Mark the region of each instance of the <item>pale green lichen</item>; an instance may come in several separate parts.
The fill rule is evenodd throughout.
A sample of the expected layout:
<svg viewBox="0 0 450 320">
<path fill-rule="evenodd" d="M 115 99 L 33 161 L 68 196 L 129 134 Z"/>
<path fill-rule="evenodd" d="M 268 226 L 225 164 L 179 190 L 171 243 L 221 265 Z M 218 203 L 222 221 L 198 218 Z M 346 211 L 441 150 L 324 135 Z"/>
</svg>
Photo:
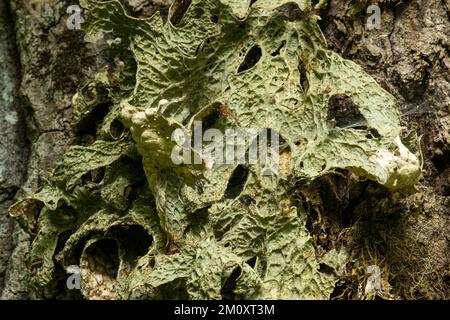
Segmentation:
<svg viewBox="0 0 450 320">
<path fill-rule="evenodd" d="M 119 117 L 132 133 L 133 142 L 125 136 L 112 142 L 98 141 L 90 147 L 73 147 L 55 170 L 47 188 L 11 208 L 14 215 L 38 217 L 37 211 L 30 215 L 30 206 L 38 210 L 37 201 L 45 205 L 39 216 L 31 260 L 38 256 L 45 257 L 32 278 L 32 285 L 39 291 L 64 277 L 56 274 L 53 256 L 66 269 L 75 264 L 85 268 L 83 293 L 86 298 L 167 298 L 220 299 L 228 281 L 236 281 L 231 290 L 233 297 L 257 299 L 329 299 L 345 259 L 345 253 L 332 250 L 323 258 L 316 254 L 306 227 L 306 211 L 295 195 L 296 182 L 311 183 L 317 178 L 338 169 L 347 169 L 392 188 L 413 186 L 420 176 L 420 162 L 400 141 L 400 116 L 396 100 L 357 65 L 328 50 L 315 16 L 290 21 L 276 9 L 288 2 L 259 0 L 250 5 L 251 1 L 211 0 L 175 1 L 166 24 L 158 14 L 146 19 L 129 17 L 119 1 L 82 0 L 81 4 L 90 12 L 87 40 L 95 41 L 104 33 L 115 40 L 109 42 L 115 52 L 122 52 L 122 62 L 129 71 L 137 64 L 135 79 L 122 74 L 117 78 L 122 92 L 108 93 L 113 106 L 102 129 L 107 132 L 112 121 Z M 262 165 L 175 165 L 170 158 L 175 144 L 171 136 L 177 128 L 193 134 L 194 121 L 209 121 L 214 113 L 216 122 L 208 125 L 223 132 L 230 128 L 251 129 L 258 133 L 267 128 L 279 132 L 285 142 L 282 175 L 262 176 Z M 350 98 L 367 122 L 367 129 L 331 128 L 327 119 L 329 99 L 337 94 Z M 97 104 L 106 100 L 95 89 L 100 86 L 113 87 L 104 73 L 91 84 L 83 88 L 74 100 L 78 120 L 89 115 Z M 106 244 L 117 246 L 117 267 L 92 255 Z M 136 238 L 144 235 L 124 232 L 136 227 L 152 238 L 143 249 L 131 255 Z M 99 184 L 81 180 L 84 175 L 103 166 L 108 174 Z M 135 143 L 142 158 L 145 175 L 151 195 L 142 187 L 135 186 L 143 174 L 132 149 Z M 99 283 L 97 290 L 107 290 L 107 294 L 98 294 L 92 284 L 103 272 L 114 290 Z M 313 9 L 309 0 L 294 1 L 303 13 Z M 230 192 L 236 175 L 240 175 L 238 192 Z M 133 92 L 127 95 L 130 82 L 135 84 Z M 94 97 L 85 97 L 88 88 Z M 133 55 L 124 58 L 124 51 Z"/>
</svg>

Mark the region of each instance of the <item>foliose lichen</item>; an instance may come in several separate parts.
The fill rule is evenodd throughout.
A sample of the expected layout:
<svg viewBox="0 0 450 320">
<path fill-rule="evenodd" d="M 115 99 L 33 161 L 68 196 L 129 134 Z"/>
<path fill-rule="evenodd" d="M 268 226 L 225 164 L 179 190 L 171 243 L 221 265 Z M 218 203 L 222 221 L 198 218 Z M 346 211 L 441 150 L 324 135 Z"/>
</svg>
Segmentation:
<svg viewBox="0 0 450 320">
<path fill-rule="evenodd" d="M 315 251 L 306 224 L 306 212 L 296 192 L 299 183 L 307 185 L 319 177 L 342 168 L 393 189 L 413 186 L 420 177 L 420 161 L 401 142 L 400 114 L 396 100 L 357 65 L 328 50 L 315 15 L 303 15 L 298 19 L 290 19 L 279 8 L 287 4 L 304 14 L 313 11 L 312 1 L 257 0 L 182 0 L 173 2 L 166 24 L 158 13 L 148 18 L 134 18 L 127 13 L 120 1 L 81 0 L 81 5 L 90 12 L 86 38 L 90 42 L 106 36 L 120 69 L 101 74 L 90 84 L 84 86 L 74 99 L 76 121 L 81 121 L 95 111 L 95 105 L 107 102 L 112 105 L 99 127 L 98 141 L 88 146 L 74 146 L 66 154 L 43 189 L 13 206 L 11 211 L 35 236 L 29 261 L 32 288 L 41 295 L 54 294 L 66 278 L 65 271 L 74 265 L 80 267 L 82 295 L 88 299 L 168 298 L 215 299 L 226 297 L 253 299 L 327 299 L 333 290 L 346 257 L 344 250 L 318 255 Z M 230 129 L 254 131 L 253 141 L 265 129 L 276 132 L 283 142 L 279 162 L 279 175 L 264 175 L 263 164 L 175 164 L 170 156 L 177 143 L 172 138 L 176 129 L 183 129 L 192 139 L 196 121 L 224 133 Z M 336 126 L 330 119 L 329 99 L 343 95 L 353 103 L 366 122 L 366 126 L 356 128 Z M 112 124 L 119 120 L 132 134 L 111 134 Z M 252 142 L 250 138 L 244 149 L 250 149 Z"/>
</svg>

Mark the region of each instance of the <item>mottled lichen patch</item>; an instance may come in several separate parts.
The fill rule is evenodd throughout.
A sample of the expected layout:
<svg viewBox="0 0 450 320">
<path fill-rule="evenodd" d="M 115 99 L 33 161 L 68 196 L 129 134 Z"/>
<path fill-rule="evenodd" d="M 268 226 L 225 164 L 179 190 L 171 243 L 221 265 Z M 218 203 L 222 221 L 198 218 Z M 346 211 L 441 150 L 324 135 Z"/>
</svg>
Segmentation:
<svg viewBox="0 0 450 320">
<path fill-rule="evenodd" d="M 20 216 L 23 204 L 41 202 L 46 206 L 34 215 L 37 233 L 31 257 L 45 256 L 31 279 L 35 290 L 43 290 L 58 279 L 53 256 L 66 269 L 73 263 L 85 270 L 87 283 L 81 291 L 86 298 L 163 298 L 221 299 L 225 282 L 234 281 L 233 297 L 252 299 L 329 299 L 346 259 L 345 251 L 316 252 L 307 228 L 307 212 L 294 196 L 297 183 L 309 184 L 322 176 L 340 169 L 346 169 L 393 189 L 413 186 L 420 176 L 420 162 L 401 142 L 400 114 L 396 99 L 381 87 L 357 65 L 328 50 L 315 16 L 311 14 L 312 4 L 305 0 L 291 2 L 302 18 L 287 18 L 279 9 L 287 1 L 239 1 L 211 0 L 176 1 L 169 13 L 169 20 L 165 24 L 158 13 L 148 18 L 129 17 L 119 1 L 82 0 L 81 4 L 89 11 L 87 40 L 96 41 L 103 36 L 110 37 L 111 52 L 121 52 L 118 64 L 125 70 L 134 70 L 133 77 L 100 72 L 93 81 L 83 87 L 74 99 L 77 120 L 88 117 L 97 104 L 107 102 L 113 104 L 101 127 L 107 133 L 113 120 L 120 119 L 132 135 L 104 135 L 92 145 L 72 147 L 54 171 L 47 186 L 39 193 L 12 208 L 12 212 Z M 257 134 L 266 128 L 278 132 L 285 142 L 282 150 L 280 175 L 264 176 L 261 163 L 231 166 L 215 165 L 178 165 L 170 160 L 175 143 L 171 138 L 175 130 L 182 129 L 192 136 L 198 119 L 221 131 L 236 128 L 252 130 Z M 330 127 L 328 112 L 330 99 L 338 95 L 349 98 L 366 122 L 365 127 Z M 148 248 L 132 255 L 136 234 L 126 232 L 131 226 L 143 228 L 145 236 L 153 239 Z M 97 243 L 103 243 L 115 256 L 96 259 L 92 254 Z M 134 146 L 142 158 L 142 165 L 138 161 Z M 105 280 L 111 285 L 107 288 L 102 287 Z M 128 91 L 131 82 L 135 90 Z"/>
</svg>

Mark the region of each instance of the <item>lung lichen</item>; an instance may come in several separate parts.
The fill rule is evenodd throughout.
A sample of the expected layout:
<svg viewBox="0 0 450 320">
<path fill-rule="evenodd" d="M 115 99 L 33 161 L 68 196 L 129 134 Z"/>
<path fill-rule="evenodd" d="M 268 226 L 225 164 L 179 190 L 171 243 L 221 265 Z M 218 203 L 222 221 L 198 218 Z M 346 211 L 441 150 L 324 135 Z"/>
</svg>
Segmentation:
<svg viewBox="0 0 450 320">
<path fill-rule="evenodd" d="M 328 50 L 314 14 L 312 2 L 304 0 L 290 1 L 305 18 L 289 19 L 278 9 L 288 1 L 212 0 L 175 1 L 165 24 L 158 13 L 149 18 L 136 18 L 128 15 L 119 1 L 81 0 L 81 4 L 89 11 L 88 41 L 95 41 L 102 36 L 107 37 L 123 68 L 113 85 L 110 77 L 103 75 L 91 88 L 116 88 L 102 91 L 113 105 L 102 126 L 102 139 L 87 147 L 72 147 L 55 170 L 49 184 L 39 193 L 15 205 L 11 210 L 14 215 L 28 218 L 29 229 L 37 231 L 30 259 L 33 270 L 31 284 L 38 293 L 54 288 L 57 281 L 66 279 L 61 267 L 81 266 L 82 292 L 86 298 L 169 298 L 220 299 L 232 280 L 232 297 L 259 299 L 328 299 L 333 290 L 341 268 L 345 263 L 345 253 L 332 250 L 321 256 L 316 254 L 306 227 L 306 212 L 295 195 L 296 182 L 311 183 L 317 178 L 339 169 L 346 169 L 391 188 L 414 186 L 420 176 L 420 165 L 415 155 L 408 151 L 399 138 L 401 131 L 397 101 L 357 65 Z M 258 133 L 265 129 L 277 131 L 285 143 L 280 158 L 281 175 L 267 176 L 262 174 L 261 165 L 174 165 L 170 156 L 175 143 L 172 139 L 175 129 L 183 129 L 192 135 L 195 121 L 202 121 L 222 132 L 228 129 L 248 129 Z M 330 127 L 329 100 L 338 95 L 348 97 L 366 122 L 365 128 Z M 74 100 L 78 117 L 85 117 L 95 109 L 91 101 L 105 101 L 105 97 L 88 98 L 84 87 Z M 131 131 L 132 137 L 108 135 L 111 123 L 119 120 Z M 111 252 L 109 262 L 106 255 L 94 255 L 100 250 Z M 144 238 L 149 239 L 144 247 L 137 246 Z M 104 170 L 104 176 L 97 178 L 99 169 Z M 43 258 L 39 264 L 33 264 L 38 257 Z M 99 295 L 95 288 L 108 292 Z M 129 232 L 138 228 L 142 232 Z"/>
</svg>

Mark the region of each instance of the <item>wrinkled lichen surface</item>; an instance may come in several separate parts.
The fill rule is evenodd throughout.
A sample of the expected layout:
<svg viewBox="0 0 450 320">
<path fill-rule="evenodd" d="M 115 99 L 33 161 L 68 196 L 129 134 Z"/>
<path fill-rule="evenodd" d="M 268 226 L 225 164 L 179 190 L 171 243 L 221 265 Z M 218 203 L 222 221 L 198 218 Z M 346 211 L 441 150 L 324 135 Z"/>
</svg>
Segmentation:
<svg viewBox="0 0 450 320">
<path fill-rule="evenodd" d="M 358 65 L 329 50 L 314 15 L 303 15 L 301 19 L 292 19 L 279 10 L 287 1 L 198 1 L 177 1 L 171 6 L 167 23 L 157 13 L 147 18 L 132 17 L 119 1 L 82 0 L 81 4 L 89 11 L 86 41 L 106 40 L 114 57 L 114 67 L 100 72 L 81 88 L 73 100 L 75 126 L 84 127 L 100 108 L 109 107 L 97 128 L 97 141 L 68 150 L 41 190 L 11 207 L 11 213 L 35 237 L 29 257 L 30 287 L 38 296 L 53 296 L 64 289 L 68 271 L 77 265 L 80 269 L 82 295 L 89 299 L 165 298 L 218 299 L 223 297 L 254 299 L 328 299 L 348 258 L 345 249 L 316 252 L 307 227 L 308 211 L 298 190 L 312 185 L 317 179 L 343 169 L 352 173 L 356 179 L 369 179 L 392 190 L 411 189 L 421 176 L 421 165 L 417 155 L 410 151 L 417 142 L 415 136 L 403 140 L 399 103 Z M 171 139 L 175 129 L 184 129 L 192 138 L 195 121 L 202 121 L 205 126 L 224 132 L 228 129 L 253 130 L 256 136 L 265 129 L 278 132 L 284 142 L 278 175 L 265 175 L 261 164 L 220 165 L 203 163 L 195 165 L 173 163 L 171 155 L 176 143 Z M 355 127 L 340 123 L 330 107 L 330 101 L 342 98 L 350 102 L 355 120 L 364 120 L 365 126 Z M 295 9 L 305 14 L 314 9 L 308 0 L 295 1 Z M 310 189 L 308 197 L 317 197 Z"/>
</svg>

